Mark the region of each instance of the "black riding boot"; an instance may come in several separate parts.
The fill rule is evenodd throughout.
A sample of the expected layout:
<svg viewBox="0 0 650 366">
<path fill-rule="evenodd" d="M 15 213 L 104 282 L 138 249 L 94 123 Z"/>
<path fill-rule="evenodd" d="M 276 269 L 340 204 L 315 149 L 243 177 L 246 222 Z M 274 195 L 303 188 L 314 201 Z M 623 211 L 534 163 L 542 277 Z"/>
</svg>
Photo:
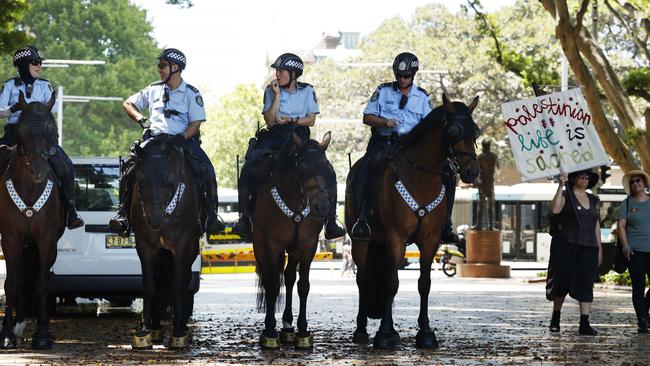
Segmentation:
<svg viewBox="0 0 650 366">
<path fill-rule="evenodd" d="M 455 197 L 456 183 L 456 173 L 450 170 L 444 172 L 443 177 L 443 182 L 446 191 L 445 194 L 447 198 L 446 215 L 445 223 L 442 231 L 441 238 L 441 243 L 456 243 L 460 240 L 453 228 L 452 219 L 451 221 L 452 211 Z"/>
<path fill-rule="evenodd" d="M 109 228 L 112 232 L 124 237 L 130 237 L 130 225 L 128 217 L 131 202 L 132 190 L 132 185 L 130 182 L 130 176 L 123 173 L 119 183 L 119 198 L 120 202 L 116 216 L 110 219 L 109 224 Z"/>
<path fill-rule="evenodd" d="M 247 238 L 250 237 L 252 230 L 252 226 L 251 219 L 252 211 L 250 205 L 251 198 L 250 195 L 250 187 L 240 181 L 238 189 L 238 196 L 240 217 L 239 218 L 232 228 L 233 232 L 243 238 Z"/>
<path fill-rule="evenodd" d="M 206 198 L 205 205 L 207 212 L 205 226 L 206 234 L 208 237 L 212 234 L 217 234 L 223 231 L 225 227 L 218 216 L 218 199 L 216 181 L 209 179 L 203 181 L 203 183 L 205 198 Z"/>
<path fill-rule="evenodd" d="M 368 224 L 366 211 L 367 195 L 367 185 L 363 182 L 359 181 L 355 183 L 354 190 L 354 208 L 357 215 L 357 222 L 352 226 L 351 236 L 353 239 L 360 240 L 370 240 L 371 236 L 371 230 Z"/>
<path fill-rule="evenodd" d="M 71 230 L 84 226 L 84 222 L 78 215 L 75 204 L 74 196 L 74 186 L 68 182 L 62 181 L 62 188 L 64 192 L 64 203 L 66 206 L 67 215 L 66 224 L 67 228 Z"/>
<path fill-rule="evenodd" d="M 335 173 L 332 170 L 332 175 L 328 189 L 330 194 L 330 210 L 327 216 L 327 221 L 325 227 L 325 239 L 332 239 L 344 236 L 346 232 L 344 228 L 340 227 L 337 222 L 336 216 L 337 202 L 337 190 Z"/>
</svg>

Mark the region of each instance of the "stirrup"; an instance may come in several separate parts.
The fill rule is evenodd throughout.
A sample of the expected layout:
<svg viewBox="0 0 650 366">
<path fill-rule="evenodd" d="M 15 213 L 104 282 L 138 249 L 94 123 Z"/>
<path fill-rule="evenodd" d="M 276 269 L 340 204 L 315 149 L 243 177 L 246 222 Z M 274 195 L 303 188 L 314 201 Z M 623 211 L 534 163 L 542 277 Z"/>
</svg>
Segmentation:
<svg viewBox="0 0 650 366">
<path fill-rule="evenodd" d="M 247 216 L 241 216 L 235 224 L 233 225 L 232 230 L 233 233 L 243 238 L 247 238 L 251 235 L 252 231 L 252 220 Z M 245 223 L 242 221 L 245 220 L 249 222 Z M 242 226 L 247 226 L 243 229 Z M 241 230 L 244 229 L 246 230 Z"/>
<path fill-rule="evenodd" d="M 353 226 L 351 232 L 351 236 L 353 239 L 362 240 L 370 240 L 372 233 L 371 229 L 367 222 L 367 221 L 358 219 L 356 223 Z M 365 225 L 365 229 L 367 229 L 367 236 L 356 235 L 357 230 L 365 230 L 359 226 L 358 228 L 358 225 Z"/>
<path fill-rule="evenodd" d="M 114 217 L 110 219 L 109 224 L 109 230 L 113 233 L 117 234 L 123 237 L 127 237 L 130 236 L 130 227 L 129 222 L 127 217 L 118 214 Z"/>
<path fill-rule="evenodd" d="M 68 216 L 66 220 L 66 225 L 69 230 L 71 230 L 79 228 L 85 225 L 85 223 L 83 219 L 77 215 L 68 214 Z"/>
</svg>

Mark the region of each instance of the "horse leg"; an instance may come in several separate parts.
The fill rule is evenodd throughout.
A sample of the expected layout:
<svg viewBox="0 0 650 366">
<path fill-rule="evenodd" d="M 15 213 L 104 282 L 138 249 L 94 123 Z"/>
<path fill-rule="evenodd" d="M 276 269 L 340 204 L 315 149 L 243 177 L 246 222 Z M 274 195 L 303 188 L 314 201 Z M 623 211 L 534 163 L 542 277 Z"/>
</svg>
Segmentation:
<svg viewBox="0 0 650 366">
<path fill-rule="evenodd" d="M 427 348 L 438 349 L 438 343 L 434 332 L 430 327 L 428 313 L 428 300 L 431 284 L 431 268 L 434 255 L 437 240 L 419 246 L 420 256 L 420 276 L 418 282 L 418 290 L 420 297 L 420 310 L 418 320 L 419 331 L 416 336 L 416 347 L 421 348 Z"/>
<path fill-rule="evenodd" d="M 398 268 L 399 264 L 404 257 L 405 247 L 400 240 L 394 239 L 387 243 L 387 254 L 385 272 L 386 270 L 386 299 L 383 313 L 379 329 L 376 334 L 373 343 L 373 347 L 377 349 L 394 349 L 400 341 L 399 335 L 394 328 L 392 313 L 392 304 L 399 287 Z"/>
<path fill-rule="evenodd" d="M 260 338 L 261 348 L 270 349 L 275 349 L 279 348 L 279 337 L 276 328 L 275 309 L 280 287 L 280 279 L 279 275 L 282 271 L 282 267 L 284 263 L 284 256 L 283 251 L 275 252 L 271 250 L 267 250 L 258 258 L 265 258 L 261 269 L 264 291 L 265 309 L 266 313 L 265 320 L 265 327 Z M 270 247 L 270 244 L 266 247 Z"/>
<path fill-rule="evenodd" d="M 53 342 L 48 330 L 49 324 L 49 316 L 47 310 L 48 284 L 49 274 L 50 269 L 56 257 L 56 243 L 55 239 L 42 241 L 47 245 L 38 245 L 39 256 L 38 260 L 39 270 L 36 280 L 36 289 L 37 317 L 37 328 L 32 338 L 32 349 L 48 349 L 52 348 Z"/>
<path fill-rule="evenodd" d="M 289 255 L 286 267 L 284 273 L 284 278 L 286 295 L 285 308 L 282 319 L 283 319 L 282 328 L 280 334 L 280 341 L 284 344 L 293 344 L 295 339 L 295 335 L 292 323 L 293 319 L 292 308 L 292 301 L 293 289 L 296 279 L 296 271 L 298 263 L 294 255 Z"/>
<path fill-rule="evenodd" d="M 365 242 L 354 242 L 352 246 L 352 253 L 354 261 L 357 267 L 356 278 L 356 283 L 358 288 L 359 296 L 358 311 L 356 319 L 357 326 L 353 334 L 352 342 L 356 344 L 361 344 L 365 345 L 369 343 L 369 336 L 367 332 L 367 294 L 366 296 L 367 278 L 366 263 L 368 247 L 368 242 L 364 241 Z"/>
<path fill-rule="evenodd" d="M 17 345 L 14 329 L 15 324 L 14 321 L 13 312 L 16 307 L 17 299 L 22 289 L 22 284 L 24 276 L 23 261 L 23 252 L 22 247 L 17 240 L 7 236 L 3 238 L 2 248 L 6 259 L 6 277 L 4 286 L 6 298 L 5 316 L 4 316 L 2 329 L 0 332 L 0 348 L 15 348 Z"/>
<path fill-rule="evenodd" d="M 173 293 L 172 297 L 173 309 L 173 330 L 170 345 L 171 348 L 186 348 L 189 344 L 189 334 L 186 322 L 186 316 L 185 305 L 187 305 L 186 298 L 186 293 L 189 285 L 191 274 L 191 267 L 192 261 L 196 256 L 183 255 L 186 253 L 176 252 L 173 257 Z M 189 262 L 188 257 L 191 259 Z"/>
<path fill-rule="evenodd" d="M 155 282 L 154 273 L 156 256 L 155 253 L 149 253 L 150 250 L 138 250 L 138 254 L 140 258 L 142 273 L 142 285 L 143 307 L 141 323 L 140 328 L 133 337 L 132 342 L 132 349 L 147 349 L 153 347 L 151 332 L 151 324 L 152 304 L 155 291 Z"/>
<path fill-rule="evenodd" d="M 299 273 L 300 277 L 298 281 L 298 291 L 300 302 L 299 314 L 297 320 L 298 332 L 295 343 L 296 348 L 305 349 L 311 349 L 313 346 L 313 337 L 308 330 L 308 324 L 306 315 L 307 299 L 310 289 L 309 274 L 311 263 L 311 258 L 313 258 L 314 253 L 310 252 L 308 258 L 303 258 L 300 264 Z"/>
</svg>

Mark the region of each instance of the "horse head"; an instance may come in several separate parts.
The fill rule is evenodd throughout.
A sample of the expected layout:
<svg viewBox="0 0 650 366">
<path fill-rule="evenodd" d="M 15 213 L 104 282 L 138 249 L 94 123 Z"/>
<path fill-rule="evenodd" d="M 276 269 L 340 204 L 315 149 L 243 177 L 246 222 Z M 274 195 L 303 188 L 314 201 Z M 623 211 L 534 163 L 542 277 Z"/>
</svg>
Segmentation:
<svg viewBox="0 0 650 366">
<path fill-rule="evenodd" d="M 480 130 L 472 118 L 471 114 L 478 104 L 478 96 L 474 98 L 470 105 L 468 106 L 461 102 L 451 102 L 443 92 L 443 101 L 446 122 L 444 129 L 445 138 L 451 155 L 458 163 L 460 167 L 459 171 L 462 181 L 466 183 L 472 183 L 478 176 L 480 171 L 475 148 L 476 146 L 476 140 L 480 134 Z"/>
<path fill-rule="evenodd" d="M 22 92 L 20 90 L 18 105 L 21 114 L 16 125 L 16 137 L 17 143 L 20 153 L 24 155 L 25 161 L 31 170 L 34 181 L 41 182 L 45 180 L 49 171 L 48 156 L 57 152 L 55 147 L 58 137 L 57 130 L 51 110 L 55 104 L 56 98 L 56 93 L 54 93 L 47 104 L 36 102 L 27 103 Z"/>
<path fill-rule="evenodd" d="M 160 230 L 163 224 L 168 222 L 168 216 L 173 210 L 180 198 L 179 192 L 183 191 L 184 157 L 183 150 L 174 145 L 169 135 L 162 134 L 146 142 L 139 152 L 140 159 L 139 168 L 136 175 L 136 182 L 139 188 L 140 201 L 145 219 L 149 228 L 154 231 Z"/>
<path fill-rule="evenodd" d="M 330 202 L 327 182 L 330 170 L 330 166 L 325 154 L 331 140 L 331 132 L 327 132 L 320 143 L 314 140 L 309 140 L 304 142 L 294 133 L 292 138 L 293 142 L 290 154 L 296 157 L 294 161 L 300 188 L 303 198 L 306 202 L 314 216 L 321 219 L 325 218 L 330 209 Z"/>
</svg>

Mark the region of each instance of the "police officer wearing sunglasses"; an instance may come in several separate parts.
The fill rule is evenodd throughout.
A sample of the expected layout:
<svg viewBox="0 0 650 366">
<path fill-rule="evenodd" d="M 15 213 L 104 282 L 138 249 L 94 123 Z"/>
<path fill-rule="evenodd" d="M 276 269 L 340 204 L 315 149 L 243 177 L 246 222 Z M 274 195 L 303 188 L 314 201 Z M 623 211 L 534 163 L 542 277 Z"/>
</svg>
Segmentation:
<svg viewBox="0 0 650 366">
<path fill-rule="evenodd" d="M 49 102 L 54 92 L 48 80 L 40 78 L 41 66 L 44 59 L 38 49 L 33 46 L 26 46 L 14 52 L 13 64 L 18 70 L 19 76 L 5 81 L 0 97 L 0 117 L 8 117 L 4 135 L 0 140 L 0 145 L 12 146 L 16 144 L 15 127 L 21 113 L 18 107 L 19 93 L 22 92 L 27 103 L 38 102 L 45 104 Z M 83 226 L 84 222 L 77 214 L 74 198 L 74 170 L 73 163 L 60 146 L 56 145 L 56 136 L 51 136 L 54 140 L 54 148 L 48 158 L 54 172 L 61 183 L 67 215 L 66 224 L 69 229 L 73 229 Z M 51 111 L 56 113 L 57 107 L 55 103 Z"/>
<path fill-rule="evenodd" d="M 397 55 L 392 65 L 395 81 L 381 84 L 372 95 L 364 111 L 363 123 L 372 128 L 372 135 L 367 147 L 366 154 L 358 161 L 354 185 L 354 207 L 358 217 L 351 234 L 353 238 L 361 240 L 369 240 L 371 235 L 370 228 L 367 223 L 367 189 L 373 172 L 381 167 L 400 136 L 406 135 L 433 110 L 426 90 L 416 85 L 414 81 L 416 73 L 419 69 L 419 61 L 416 55 L 409 52 L 404 52 Z M 457 241 L 457 236 L 454 235 L 450 220 L 447 220 L 443 233 L 443 241 Z M 455 175 L 452 183 L 448 185 L 455 187 Z M 454 189 L 447 189 L 452 195 Z M 454 197 L 447 197 L 452 201 Z"/>
<path fill-rule="evenodd" d="M 162 51 L 158 58 L 158 72 L 161 80 L 152 84 L 131 96 L 123 104 L 126 114 L 146 131 L 142 139 L 146 140 L 161 134 L 172 135 L 174 143 L 185 150 L 192 157 L 198 160 L 198 166 L 190 165 L 200 177 L 207 213 L 207 218 L 204 227 L 208 234 L 215 234 L 223 230 L 223 225 L 217 215 L 218 198 L 216 177 L 214 168 L 206 154 L 200 146 L 199 133 L 200 126 L 206 119 L 203 99 L 198 89 L 182 80 L 181 74 L 186 66 L 186 57 L 179 49 L 169 48 Z M 131 153 L 125 162 L 120 183 L 120 204 L 117 215 L 109 221 L 111 231 L 127 237 L 131 231 L 127 215 L 130 210 L 130 200 L 132 191 L 135 161 L 137 161 L 136 150 L 132 149 Z M 148 109 L 148 117 L 143 116 L 143 112 Z"/>
</svg>

